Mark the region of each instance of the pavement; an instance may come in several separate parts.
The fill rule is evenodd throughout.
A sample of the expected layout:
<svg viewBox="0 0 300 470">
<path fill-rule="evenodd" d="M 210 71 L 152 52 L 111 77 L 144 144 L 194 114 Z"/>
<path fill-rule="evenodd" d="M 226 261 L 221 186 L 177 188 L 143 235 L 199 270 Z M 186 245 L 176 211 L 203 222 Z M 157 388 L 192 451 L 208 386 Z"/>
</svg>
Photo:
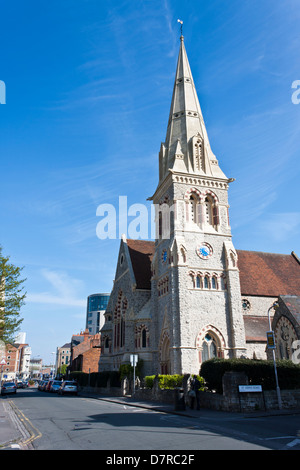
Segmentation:
<svg viewBox="0 0 300 470">
<path fill-rule="evenodd" d="M 252 418 L 256 418 L 264 416 L 285 415 L 289 415 L 300 414 L 300 409 L 260 411 L 256 411 L 251 413 L 235 412 L 229 412 L 206 409 L 203 408 L 199 410 L 187 408 L 177 410 L 173 404 L 169 404 L 156 402 L 135 400 L 134 397 L 129 396 L 123 397 L 114 397 L 89 393 L 79 393 L 81 397 L 117 403 L 126 406 L 131 406 L 139 408 L 150 409 L 158 412 L 178 415 L 194 419 L 200 419 L 211 422 L 230 421 L 238 419 Z M 30 444 L 30 431 L 26 424 L 26 419 L 14 404 L 15 400 L 11 400 L 10 394 L 0 398 L 0 450 L 32 450 L 33 448 Z"/>
<path fill-rule="evenodd" d="M 12 410 L 9 403 L 9 395 L 0 397 L 0 450 L 7 449 L 14 449 L 20 448 L 18 443 L 22 438 L 22 434 L 21 430 L 19 426 L 18 420 Z"/>
<path fill-rule="evenodd" d="M 254 411 L 250 413 L 240 412 L 230 412 L 201 408 L 200 410 L 192 409 L 187 406 L 183 409 L 175 409 L 174 404 L 169 404 L 152 401 L 140 401 L 131 396 L 121 397 L 114 397 L 84 392 L 80 394 L 81 396 L 117 403 L 124 405 L 147 409 L 164 413 L 173 414 L 198 419 L 208 418 L 212 420 L 224 421 L 225 420 L 232 420 L 248 418 L 254 418 L 268 416 L 289 415 L 300 414 L 300 409 L 294 409 L 272 410 L 266 411 L 262 410 Z"/>
</svg>

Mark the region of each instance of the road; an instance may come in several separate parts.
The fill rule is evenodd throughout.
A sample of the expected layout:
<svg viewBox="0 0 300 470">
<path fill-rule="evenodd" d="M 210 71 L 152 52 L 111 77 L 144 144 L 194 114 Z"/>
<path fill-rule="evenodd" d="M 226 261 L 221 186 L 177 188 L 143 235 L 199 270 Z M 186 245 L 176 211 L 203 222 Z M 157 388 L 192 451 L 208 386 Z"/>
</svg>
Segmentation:
<svg viewBox="0 0 300 470">
<path fill-rule="evenodd" d="M 31 436 L 28 440 L 33 448 L 39 450 L 103 450 L 107 451 L 120 450 L 146 450 L 151 451 L 160 450 L 181 451 L 204 450 L 240 450 L 299 449 L 300 439 L 298 435 L 300 427 L 300 415 L 276 416 L 243 418 L 243 417 L 224 420 L 210 419 L 208 414 L 199 419 L 165 413 L 81 396 L 60 396 L 32 389 L 19 390 L 16 395 L 7 397 L 21 421 L 31 430 Z"/>
</svg>

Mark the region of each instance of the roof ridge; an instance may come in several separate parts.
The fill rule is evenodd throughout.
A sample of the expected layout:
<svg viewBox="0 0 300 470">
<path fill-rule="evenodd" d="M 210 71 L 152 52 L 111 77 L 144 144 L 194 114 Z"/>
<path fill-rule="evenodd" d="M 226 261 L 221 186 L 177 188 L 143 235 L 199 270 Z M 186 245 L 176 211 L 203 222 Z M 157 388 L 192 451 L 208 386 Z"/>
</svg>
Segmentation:
<svg viewBox="0 0 300 470">
<path fill-rule="evenodd" d="M 236 249 L 237 252 L 253 253 L 262 254 L 270 255 L 274 256 L 290 256 L 292 255 L 296 257 L 298 262 L 300 263 L 300 261 L 296 254 L 293 252 L 289 254 L 281 253 L 265 252 L 263 251 L 247 250 Z"/>
<path fill-rule="evenodd" d="M 292 250 L 291 254 L 300 265 L 300 260 L 296 253 L 293 251 Z"/>
</svg>

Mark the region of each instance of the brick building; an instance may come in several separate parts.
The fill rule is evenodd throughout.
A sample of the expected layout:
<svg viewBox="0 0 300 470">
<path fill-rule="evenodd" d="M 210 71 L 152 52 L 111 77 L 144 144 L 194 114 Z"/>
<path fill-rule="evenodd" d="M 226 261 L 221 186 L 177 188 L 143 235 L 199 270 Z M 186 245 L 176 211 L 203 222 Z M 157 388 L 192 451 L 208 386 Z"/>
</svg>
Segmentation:
<svg viewBox="0 0 300 470">
<path fill-rule="evenodd" d="M 30 369 L 30 363 L 31 349 L 28 344 L 17 344 L 7 344 L 4 359 L 6 360 L 6 364 L 3 368 L 3 379 L 8 380 L 25 379 L 29 377 Z"/>
<path fill-rule="evenodd" d="M 81 371 L 86 373 L 93 372 L 98 372 L 98 364 L 100 359 L 101 351 L 101 336 L 99 333 L 95 335 L 91 335 L 87 329 L 78 335 L 73 335 L 71 342 L 71 354 L 69 370 L 72 371 Z"/>
</svg>

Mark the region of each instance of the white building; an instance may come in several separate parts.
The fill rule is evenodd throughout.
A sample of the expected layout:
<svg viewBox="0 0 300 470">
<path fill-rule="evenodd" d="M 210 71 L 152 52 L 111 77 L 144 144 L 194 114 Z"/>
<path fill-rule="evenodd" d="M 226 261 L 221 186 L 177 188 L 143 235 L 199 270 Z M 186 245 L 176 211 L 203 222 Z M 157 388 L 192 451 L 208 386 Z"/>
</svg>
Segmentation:
<svg viewBox="0 0 300 470">
<path fill-rule="evenodd" d="M 98 333 L 104 324 L 104 314 L 108 303 L 109 295 L 110 294 L 104 293 L 91 294 L 93 295 L 88 296 L 87 300 L 86 323 L 86 328 L 92 336 Z"/>
</svg>

